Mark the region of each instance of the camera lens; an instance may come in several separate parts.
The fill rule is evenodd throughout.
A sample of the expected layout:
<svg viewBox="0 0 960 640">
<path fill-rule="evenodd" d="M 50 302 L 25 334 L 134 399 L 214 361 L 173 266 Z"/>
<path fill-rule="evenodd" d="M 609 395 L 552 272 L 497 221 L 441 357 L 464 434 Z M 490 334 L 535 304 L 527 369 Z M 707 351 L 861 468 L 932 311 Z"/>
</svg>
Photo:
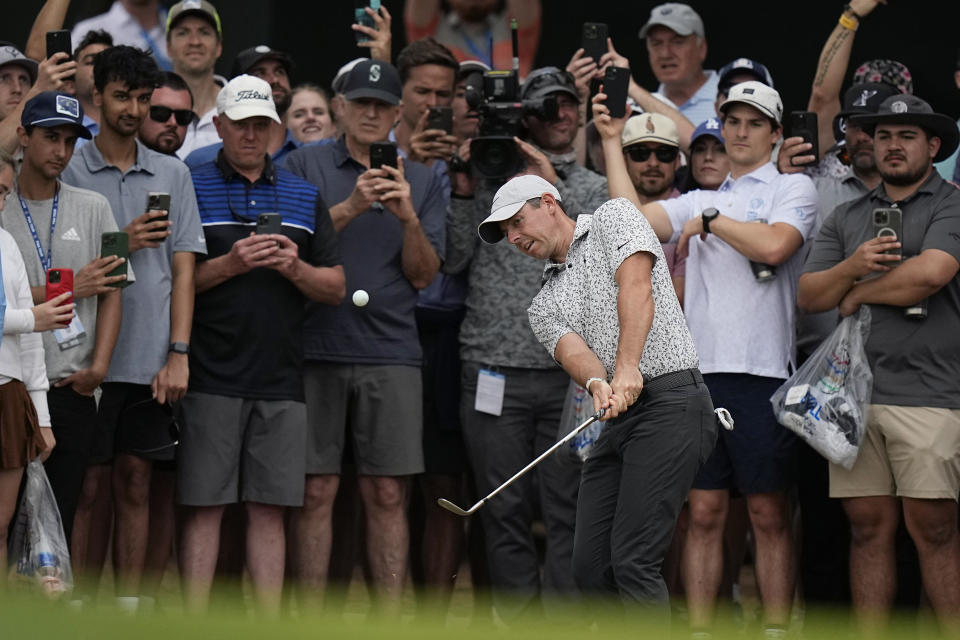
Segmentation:
<svg viewBox="0 0 960 640">
<path fill-rule="evenodd" d="M 49 281 L 52 283 L 59 283 L 61 280 L 61 276 L 60 272 L 56 271 L 51 271 L 49 277 Z"/>
</svg>

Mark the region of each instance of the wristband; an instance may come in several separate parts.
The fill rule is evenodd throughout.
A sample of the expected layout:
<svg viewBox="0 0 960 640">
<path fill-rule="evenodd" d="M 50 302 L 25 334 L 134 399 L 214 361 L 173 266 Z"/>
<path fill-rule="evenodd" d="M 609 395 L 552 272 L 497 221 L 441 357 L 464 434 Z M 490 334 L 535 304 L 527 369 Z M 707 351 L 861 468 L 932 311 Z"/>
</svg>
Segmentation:
<svg viewBox="0 0 960 640">
<path fill-rule="evenodd" d="M 590 377 L 586 382 L 584 387 L 587 392 L 592 396 L 592 393 L 589 388 L 591 383 L 595 381 L 606 381 L 602 378 L 596 377 Z"/>
<path fill-rule="evenodd" d="M 859 24 L 858 20 L 854 18 L 849 17 L 846 13 L 842 13 L 838 21 L 839 25 L 843 28 L 853 32 L 857 31 Z"/>
</svg>

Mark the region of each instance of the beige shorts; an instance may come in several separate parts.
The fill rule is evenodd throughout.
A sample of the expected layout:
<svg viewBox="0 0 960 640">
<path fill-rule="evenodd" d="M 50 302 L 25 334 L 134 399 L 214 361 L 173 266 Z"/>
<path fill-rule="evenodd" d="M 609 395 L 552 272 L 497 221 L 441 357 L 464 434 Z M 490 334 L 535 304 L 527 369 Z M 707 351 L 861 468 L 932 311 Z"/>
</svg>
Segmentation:
<svg viewBox="0 0 960 640">
<path fill-rule="evenodd" d="M 960 492 L 960 410 L 939 408 L 884 405 L 869 405 L 866 436 L 853 469 L 849 471 L 837 465 L 830 464 L 830 496 L 837 498 L 892 495 L 925 499 L 957 499 Z"/>
</svg>

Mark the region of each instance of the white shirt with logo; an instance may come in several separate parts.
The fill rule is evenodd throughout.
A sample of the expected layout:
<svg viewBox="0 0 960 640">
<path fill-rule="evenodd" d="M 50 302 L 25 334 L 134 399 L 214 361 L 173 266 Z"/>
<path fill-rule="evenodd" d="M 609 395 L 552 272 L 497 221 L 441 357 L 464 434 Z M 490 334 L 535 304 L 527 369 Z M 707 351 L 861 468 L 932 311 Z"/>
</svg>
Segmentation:
<svg viewBox="0 0 960 640">
<path fill-rule="evenodd" d="M 776 268 L 776 279 L 758 284 L 747 258 L 715 235 L 709 234 L 704 241 L 697 237 L 691 238 L 686 270 L 684 310 L 700 359 L 702 373 L 744 373 L 786 379 L 795 363 L 795 336 L 796 290 L 805 252 L 799 251 Z M 806 241 L 811 240 L 817 217 L 818 196 L 812 180 L 802 174 L 782 175 L 769 163 L 736 180 L 729 176 L 716 191 L 693 191 L 674 199 L 658 203 L 668 212 L 676 241 L 685 222 L 714 206 L 723 215 L 743 222 L 765 219 L 768 224 L 780 222 L 796 227 Z"/>
</svg>

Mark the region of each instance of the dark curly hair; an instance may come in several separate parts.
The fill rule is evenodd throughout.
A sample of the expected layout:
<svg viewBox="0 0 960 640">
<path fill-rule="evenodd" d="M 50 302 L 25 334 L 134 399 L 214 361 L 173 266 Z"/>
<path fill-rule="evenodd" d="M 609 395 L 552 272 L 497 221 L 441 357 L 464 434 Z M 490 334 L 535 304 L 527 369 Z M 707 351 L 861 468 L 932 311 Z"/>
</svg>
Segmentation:
<svg viewBox="0 0 960 640">
<path fill-rule="evenodd" d="M 162 75 L 153 58 L 149 53 L 134 47 L 123 45 L 118 45 L 105 50 L 97 55 L 94 65 L 94 84 L 98 92 L 103 92 L 107 83 L 115 81 L 122 83 L 130 90 L 144 88 L 156 88 L 162 83 Z"/>
</svg>

